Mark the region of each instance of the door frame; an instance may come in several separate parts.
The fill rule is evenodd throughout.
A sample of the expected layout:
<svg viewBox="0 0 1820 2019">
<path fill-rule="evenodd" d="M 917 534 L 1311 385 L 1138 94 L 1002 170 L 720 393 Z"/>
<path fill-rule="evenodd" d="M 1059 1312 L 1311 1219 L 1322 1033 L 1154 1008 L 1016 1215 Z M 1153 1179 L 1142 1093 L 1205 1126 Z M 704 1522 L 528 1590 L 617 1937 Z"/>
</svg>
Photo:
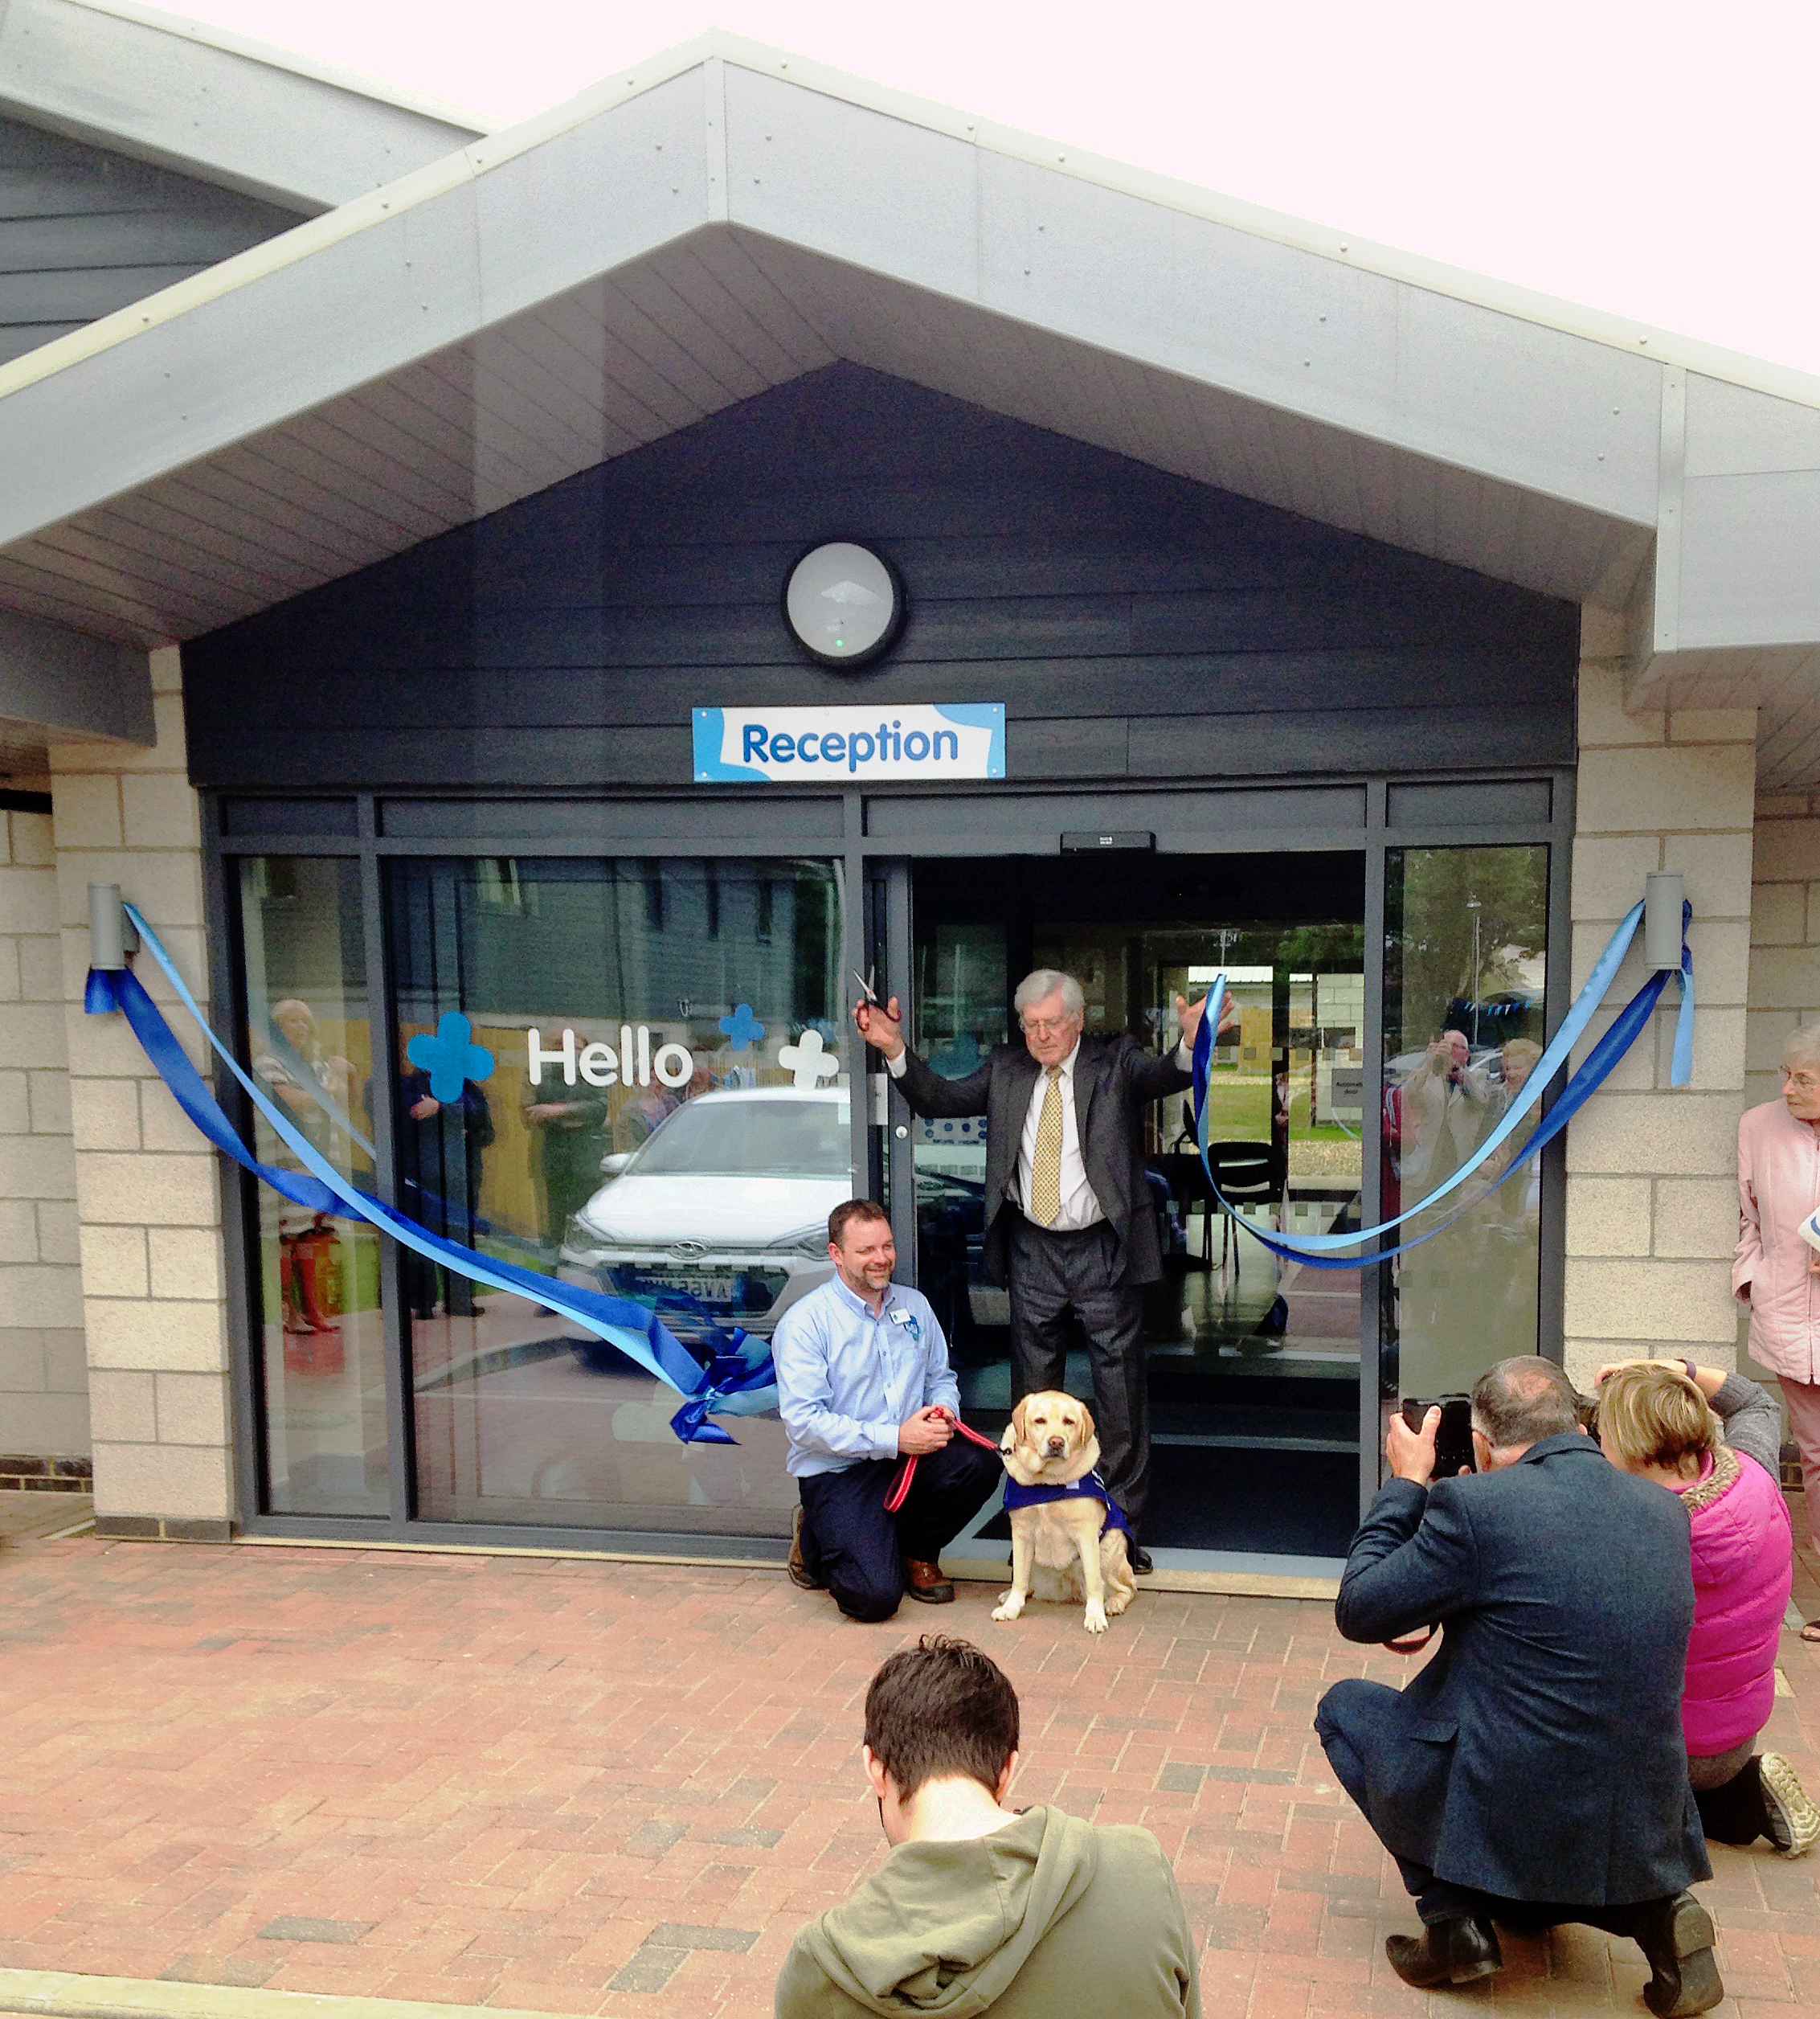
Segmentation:
<svg viewBox="0 0 1820 2019">
<path fill-rule="evenodd" d="M 210 1001 L 215 1027 L 231 1047 L 243 1045 L 245 1001 L 231 862 L 242 856 L 353 857 L 359 861 L 368 993 L 376 1044 L 393 1040 L 393 970 L 380 901 L 382 863 L 387 856 L 814 856 L 843 865 L 842 972 L 878 963 L 880 993 L 901 991 L 910 961 L 910 864 L 919 858 L 1058 854 L 1064 833 L 1147 830 L 1160 853 L 1215 854 L 1346 850 L 1365 854 L 1367 958 L 1364 1109 L 1380 1111 L 1384 856 L 1392 847 L 1544 843 L 1551 848 L 1546 1024 L 1556 1028 L 1570 998 L 1569 886 L 1576 778 L 1572 767 L 1527 767 L 1464 774 L 1456 770 L 1234 784 L 1188 779 L 1152 784 L 1049 780 L 981 786 L 847 788 L 813 795 L 742 787 L 625 789 L 598 794 L 399 792 L 202 792 Z M 386 1517 L 283 1516 L 263 1511 L 258 1330 L 254 1323 L 258 1220 L 245 1181 L 231 1173 L 223 1184 L 235 1490 L 239 1526 L 248 1534 L 662 1557 L 781 1561 L 780 1546 L 750 1538 L 423 1520 L 415 1511 L 408 1396 L 409 1333 L 395 1255 L 382 1264 L 391 1497 Z M 874 1120 L 872 1059 L 851 1104 L 854 1171 L 869 1189 L 910 1163 L 907 1110 L 886 1084 L 884 1123 Z M 1538 1346 L 1561 1357 L 1564 1142 L 1558 1137 L 1545 1151 Z M 1360 1506 L 1377 1490 L 1384 1403 L 1377 1391 L 1378 1330 L 1373 1300 L 1362 1296 L 1360 1411 Z M 1363 1210 L 1378 1210 L 1376 1159 L 1364 1158 Z M 223 1087 L 223 1103 L 245 1130 L 252 1120 L 236 1088 Z M 387 1141 L 388 1098 L 378 1094 L 374 1123 Z"/>
</svg>

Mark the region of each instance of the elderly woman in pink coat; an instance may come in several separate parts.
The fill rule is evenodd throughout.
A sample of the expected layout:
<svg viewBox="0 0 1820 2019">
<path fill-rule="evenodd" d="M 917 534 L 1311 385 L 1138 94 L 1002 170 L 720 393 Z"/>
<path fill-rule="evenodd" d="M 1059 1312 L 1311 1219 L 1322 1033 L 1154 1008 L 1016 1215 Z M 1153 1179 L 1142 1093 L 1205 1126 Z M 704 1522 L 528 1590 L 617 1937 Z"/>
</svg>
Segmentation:
<svg viewBox="0 0 1820 2019">
<path fill-rule="evenodd" d="M 1799 1228 L 1820 1206 L 1820 1022 L 1795 1030 L 1785 1046 L 1781 1097 L 1747 1110 L 1739 1127 L 1740 1234 L 1732 1275 L 1734 1292 L 1751 1308 L 1748 1351 L 1756 1362 L 1776 1373 L 1802 1464 L 1807 1522 L 1816 1546 L 1820 1548 L 1820 1256 L 1800 1238 Z M 1802 1640 L 1820 1643 L 1820 1619 L 1804 1626 Z"/>
<path fill-rule="evenodd" d="M 1689 1517 L 1695 1614 L 1687 1657 L 1682 1713 L 1691 1786 L 1708 1837 L 1740 1847 L 1765 1837 L 1785 1857 L 1802 1857 L 1820 1841 L 1820 1815 L 1785 1757 L 1755 1747 L 1773 1710 L 1778 1642 L 1791 1587 L 1792 1530 L 1777 1474 L 1781 1413 L 1766 1390 L 1739 1375 L 1683 1362 L 1643 1361 L 1612 1364 L 1599 1370 L 1596 1431 L 1601 1449 L 1614 1466 L 1677 1494 Z"/>
</svg>

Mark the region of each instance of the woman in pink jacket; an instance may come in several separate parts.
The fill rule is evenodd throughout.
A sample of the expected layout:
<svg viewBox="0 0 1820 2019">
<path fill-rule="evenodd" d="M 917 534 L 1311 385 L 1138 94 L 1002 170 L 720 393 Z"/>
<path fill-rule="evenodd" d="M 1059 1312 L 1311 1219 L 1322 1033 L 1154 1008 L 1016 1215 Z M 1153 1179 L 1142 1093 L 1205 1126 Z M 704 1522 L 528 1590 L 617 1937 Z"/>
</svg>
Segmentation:
<svg viewBox="0 0 1820 2019">
<path fill-rule="evenodd" d="M 1617 1363 L 1600 1370 L 1596 1427 L 1600 1445 L 1614 1466 L 1678 1493 L 1689 1516 L 1695 1607 L 1687 1660 L 1682 1713 L 1691 1780 L 1707 1837 L 1737 1846 L 1767 1837 L 1783 1857 L 1801 1857 L 1820 1839 L 1820 1816 L 1787 1760 L 1776 1752 L 1755 1753 L 1755 1743 L 1773 1711 L 1777 1644 L 1792 1583 L 1792 1528 L 1776 1473 L 1781 1417 L 1772 1396 L 1742 1377 L 1687 1363 L 1644 1361 Z"/>
<path fill-rule="evenodd" d="M 1748 1349 L 1754 1361 L 1776 1373 L 1802 1464 L 1807 1522 L 1816 1547 L 1820 1549 L 1820 1256 L 1801 1239 L 1798 1229 L 1820 1206 L 1820 1022 L 1799 1027 L 1786 1040 L 1781 1097 L 1747 1110 L 1740 1122 L 1738 1145 L 1740 1227 L 1732 1276 L 1734 1292 L 1752 1308 Z M 1820 1619 L 1803 1628 L 1802 1639 L 1820 1643 Z"/>
</svg>

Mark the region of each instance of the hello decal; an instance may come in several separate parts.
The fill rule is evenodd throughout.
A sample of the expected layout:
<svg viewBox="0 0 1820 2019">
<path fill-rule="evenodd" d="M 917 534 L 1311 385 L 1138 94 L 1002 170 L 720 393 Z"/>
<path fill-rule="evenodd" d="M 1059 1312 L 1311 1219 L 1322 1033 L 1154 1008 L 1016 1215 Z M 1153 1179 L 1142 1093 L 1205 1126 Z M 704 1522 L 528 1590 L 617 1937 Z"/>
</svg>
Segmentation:
<svg viewBox="0 0 1820 2019">
<path fill-rule="evenodd" d="M 672 1090 L 688 1086 L 696 1071 L 695 1058 L 689 1047 L 672 1040 L 652 1045 L 650 1026 L 621 1025 L 618 1047 L 597 1041 L 583 1042 L 571 1027 L 562 1030 L 559 1043 L 546 1044 L 544 1033 L 536 1026 L 526 1030 L 528 1078 L 534 1088 L 542 1086 L 546 1069 L 558 1068 L 563 1084 L 572 1087 L 580 1082 L 603 1089 L 617 1085 L 648 1087 L 653 1080 Z M 809 1026 L 795 1042 L 780 1042 L 775 1055 L 778 1068 L 790 1074 L 795 1088 L 812 1092 L 841 1070 L 836 1052 L 826 1049 L 821 1031 Z M 745 1035 L 763 1038 L 765 1026 L 749 1020 Z M 724 1031 L 731 1020 L 722 1020 Z"/>
</svg>

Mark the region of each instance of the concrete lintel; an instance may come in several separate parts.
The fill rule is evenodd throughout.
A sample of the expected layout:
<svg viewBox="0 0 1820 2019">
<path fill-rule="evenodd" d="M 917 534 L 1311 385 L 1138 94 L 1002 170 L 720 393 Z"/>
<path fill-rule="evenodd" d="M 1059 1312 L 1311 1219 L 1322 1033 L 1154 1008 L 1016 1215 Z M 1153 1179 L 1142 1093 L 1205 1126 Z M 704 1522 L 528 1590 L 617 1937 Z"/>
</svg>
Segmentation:
<svg viewBox="0 0 1820 2019">
<path fill-rule="evenodd" d="M 0 717 L 55 736 L 93 737 L 148 747 L 156 742 L 149 664 L 146 653 L 134 648 L 19 613 L 0 610 Z"/>
</svg>

